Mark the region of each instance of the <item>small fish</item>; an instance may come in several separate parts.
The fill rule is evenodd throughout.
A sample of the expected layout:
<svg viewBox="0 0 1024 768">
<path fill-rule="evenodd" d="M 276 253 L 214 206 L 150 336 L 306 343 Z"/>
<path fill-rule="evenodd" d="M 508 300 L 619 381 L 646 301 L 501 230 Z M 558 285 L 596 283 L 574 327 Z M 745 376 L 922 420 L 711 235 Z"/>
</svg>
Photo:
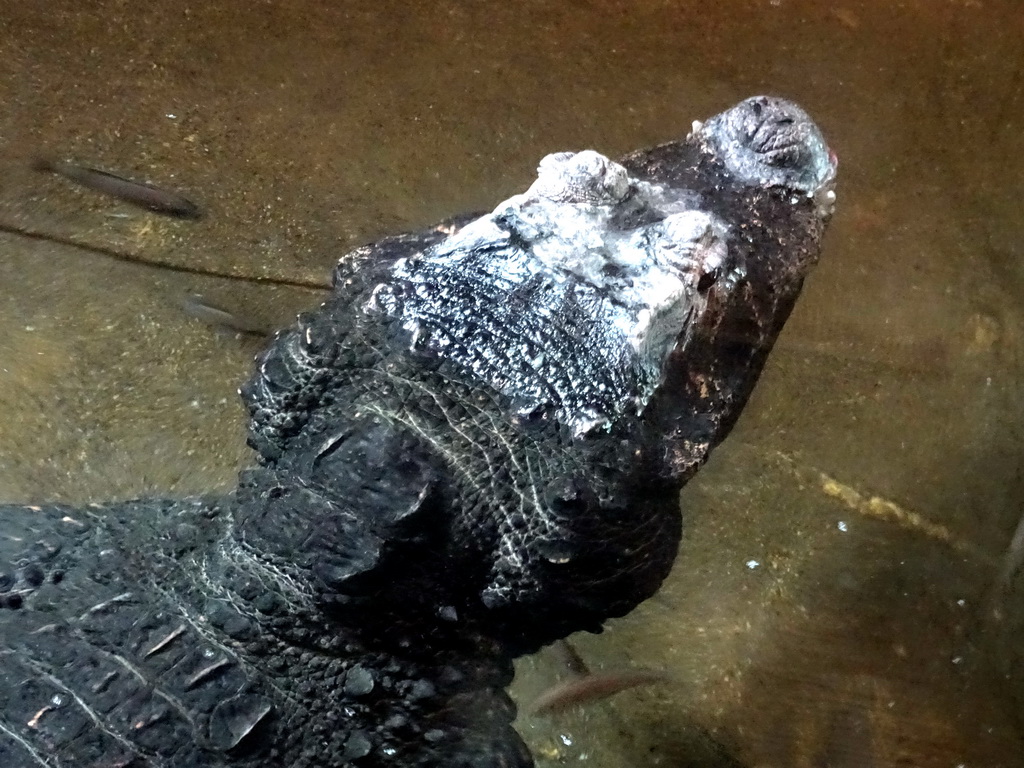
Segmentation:
<svg viewBox="0 0 1024 768">
<path fill-rule="evenodd" d="M 572 644 L 567 639 L 558 639 L 551 645 L 552 649 L 559 661 L 567 670 L 572 675 L 576 677 L 582 677 L 590 674 L 589 667 Z"/>
<path fill-rule="evenodd" d="M 1009 546 L 1003 560 L 1003 566 L 1001 579 L 1005 585 L 1009 584 L 1017 570 L 1024 566 L 1024 514 L 1022 514 L 1019 520 Z"/>
<path fill-rule="evenodd" d="M 572 707 L 600 700 L 620 692 L 639 686 L 665 681 L 668 677 L 663 673 L 651 670 L 638 669 L 603 672 L 574 677 L 553 686 L 537 697 L 530 707 L 533 714 L 549 714 L 563 711 Z"/>
<path fill-rule="evenodd" d="M 850 703 L 849 707 L 832 713 L 830 726 L 820 753 L 813 765 L 817 768 L 877 768 L 878 763 L 874 741 L 874 730 L 870 715 L 863 702 Z"/>
<path fill-rule="evenodd" d="M 155 213 L 183 219 L 198 219 L 202 215 L 198 206 L 180 194 L 155 187 L 145 183 L 133 181 L 107 172 L 66 162 L 37 158 L 32 162 L 32 168 L 37 171 L 56 174 L 87 188 L 94 190 Z"/>
<path fill-rule="evenodd" d="M 1008 612 L 1006 604 L 1013 596 L 1015 578 L 1024 565 L 1024 514 L 1022 514 L 1010 541 L 1007 551 L 1003 556 L 998 576 L 989 591 L 990 618 L 1000 621 L 1006 618 Z"/>
<path fill-rule="evenodd" d="M 181 305 L 184 312 L 189 316 L 216 328 L 229 330 L 250 335 L 264 337 L 270 334 L 269 328 L 251 320 L 243 318 L 238 315 L 208 302 L 202 295 L 192 294 L 184 298 Z"/>
</svg>

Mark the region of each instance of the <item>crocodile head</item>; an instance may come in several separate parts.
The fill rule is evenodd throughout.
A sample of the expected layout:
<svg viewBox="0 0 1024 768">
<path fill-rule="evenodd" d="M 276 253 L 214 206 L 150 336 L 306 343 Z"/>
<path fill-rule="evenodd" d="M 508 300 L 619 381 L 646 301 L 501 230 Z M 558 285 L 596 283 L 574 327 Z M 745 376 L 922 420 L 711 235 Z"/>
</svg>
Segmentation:
<svg viewBox="0 0 1024 768">
<path fill-rule="evenodd" d="M 241 529 L 259 535 L 261 553 L 349 627 L 356 619 L 369 646 L 375 633 L 396 637 L 482 637 L 507 658 L 582 629 L 598 631 L 606 617 L 623 615 L 656 590 L 675 560 L 680 533 L 678 490 L 733 426 L 813 264 L 834 197 L 835 159 L 807 114 L 782 99 L 756 97 L 706 121 L 685 138 L 614 161 L 594 151 L 552 154 L 541 161 L 535 182 L 482 216 L 467 217 L 360 248 L 338 263 L 334 293 L 319 311 L 305 315 L 258 359 L 257 374 L 242 390 L 252 417 L 250 439 L 265 465 L 256 497 L 244 502 Z"/>
<path fill-rule="evenodd" d="M 329 461 L 351 435 L 397 429 L 405 456 L 390 457 L 397 467 L 415 453 L 428 456 L 439 505 L 430 517 L 439 550 L 431 550 L 434 566 L 461 570 L 458 614 L 494 620 L 493 632 L 521 651 L 625 612 L 656 589 L 674 558 L 679 531 L 676 492 L 733 425 L 813 263 L 827 217 L 819 199 L 832 191 L 836 162 L 816 127 L 799 107 L 780 99 L 756 96 L 707 121 L 686 138 L 613 161 L 594 151 L 552 154 L 542 160 L 534 184 L 484 215 L 361 248 L 338 265 L 335 294 L 318 313 L 306 316 L 261 357 L 257 375 L 244 390 L 252 416 L 251 441 L 268 464 L 314 482 L 327 495 L 346 504 L 359 475 Z M 377 520 L 374 537 L 390 542 L 389 527 Z M 388 573 L 383 554 L 363 569 Z M 403 550 L 392 542 L 380 552 Z"/>
</svg>

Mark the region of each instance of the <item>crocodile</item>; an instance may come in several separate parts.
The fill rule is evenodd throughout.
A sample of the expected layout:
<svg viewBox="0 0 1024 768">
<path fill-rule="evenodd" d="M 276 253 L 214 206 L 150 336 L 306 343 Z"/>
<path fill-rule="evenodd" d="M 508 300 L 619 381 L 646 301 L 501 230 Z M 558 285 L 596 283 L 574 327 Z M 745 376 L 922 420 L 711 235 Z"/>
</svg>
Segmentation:
<svg viewBox="0 0 1024 768">
<path fill-rule="evenodd" d="M 516 708 L 506 692 L 514 659 L 576 631 L 597 631 L 656 592 L 675 560 L 681 533 L 679 491 L 733 426 L 813 264 L 835 200 L 836 159 L 808 114 L 789 101 L 761 95 L 694 126 L 685 138 L 612 160 L 592 150 L 546 156 L 531 186 L 484 215 L 464 216 L 358 248 L 337 262 L 330 298 L 274 337 L 240 392 L 250 414 L 249 441 L 258 458 L 229 495 L 98 503 L 0 506 L 0 764 L 6 768 L 204 768 L 213 766 L 526 768 L 534 761 L 512 724 Z"/>
</svg>

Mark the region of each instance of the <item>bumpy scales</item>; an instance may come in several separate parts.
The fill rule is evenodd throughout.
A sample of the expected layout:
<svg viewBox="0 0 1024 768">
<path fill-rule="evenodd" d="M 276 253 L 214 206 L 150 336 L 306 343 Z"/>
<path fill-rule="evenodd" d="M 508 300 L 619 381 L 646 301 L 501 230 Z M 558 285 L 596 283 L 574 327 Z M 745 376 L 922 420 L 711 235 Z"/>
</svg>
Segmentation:
<svg viewBox="0 0 1024 768">
<path fill-rule="evenodd" d="M 732 427 L 813 263 L 833 201 L 834 159 L 808 115 L 784 100 L 757 96 L 696 127 L 687 138 L 613 161 L 593 151 L 546 156 L 531 187 L 480 218 L 466 217 L 360 248 L 340 260 L 331 299 L 275 339 L 242 392 L 251 414 L 250 442 L 261 459 L 230 496 L 66 507 L 0 506 L 0 766 L 7 768 L 205 768 L 209 766 L 516 767 L 533 764 L 511 724 L 515 709 L 505 693 L 515 656 L 627 612 L 657 589 L 674 561 L 680 533 L 678 490 Z"/>
</svg>

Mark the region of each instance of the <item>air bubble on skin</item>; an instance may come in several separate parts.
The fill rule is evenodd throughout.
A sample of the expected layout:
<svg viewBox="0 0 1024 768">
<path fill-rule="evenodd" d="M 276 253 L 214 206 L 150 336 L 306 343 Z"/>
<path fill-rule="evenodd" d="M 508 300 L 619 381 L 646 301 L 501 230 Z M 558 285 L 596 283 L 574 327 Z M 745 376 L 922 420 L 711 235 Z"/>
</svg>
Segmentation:
<svg viewBox="0 0 1024 768">
<path fill-rule="evenodd" d="M 835 192 L 832 188 L 825 187 L 814 193 L 813 198 L 819 216 L 824 219 L 829 217 L 834 213 L 837 197 Z"/>
<path fill-rule="evenodd" d="M 63 705 L 64 701 L 63 697 L 58 694 L 54 694 L 51 698 L 51 702 L 54 706 L 59 707 Z"/>
</svg>

